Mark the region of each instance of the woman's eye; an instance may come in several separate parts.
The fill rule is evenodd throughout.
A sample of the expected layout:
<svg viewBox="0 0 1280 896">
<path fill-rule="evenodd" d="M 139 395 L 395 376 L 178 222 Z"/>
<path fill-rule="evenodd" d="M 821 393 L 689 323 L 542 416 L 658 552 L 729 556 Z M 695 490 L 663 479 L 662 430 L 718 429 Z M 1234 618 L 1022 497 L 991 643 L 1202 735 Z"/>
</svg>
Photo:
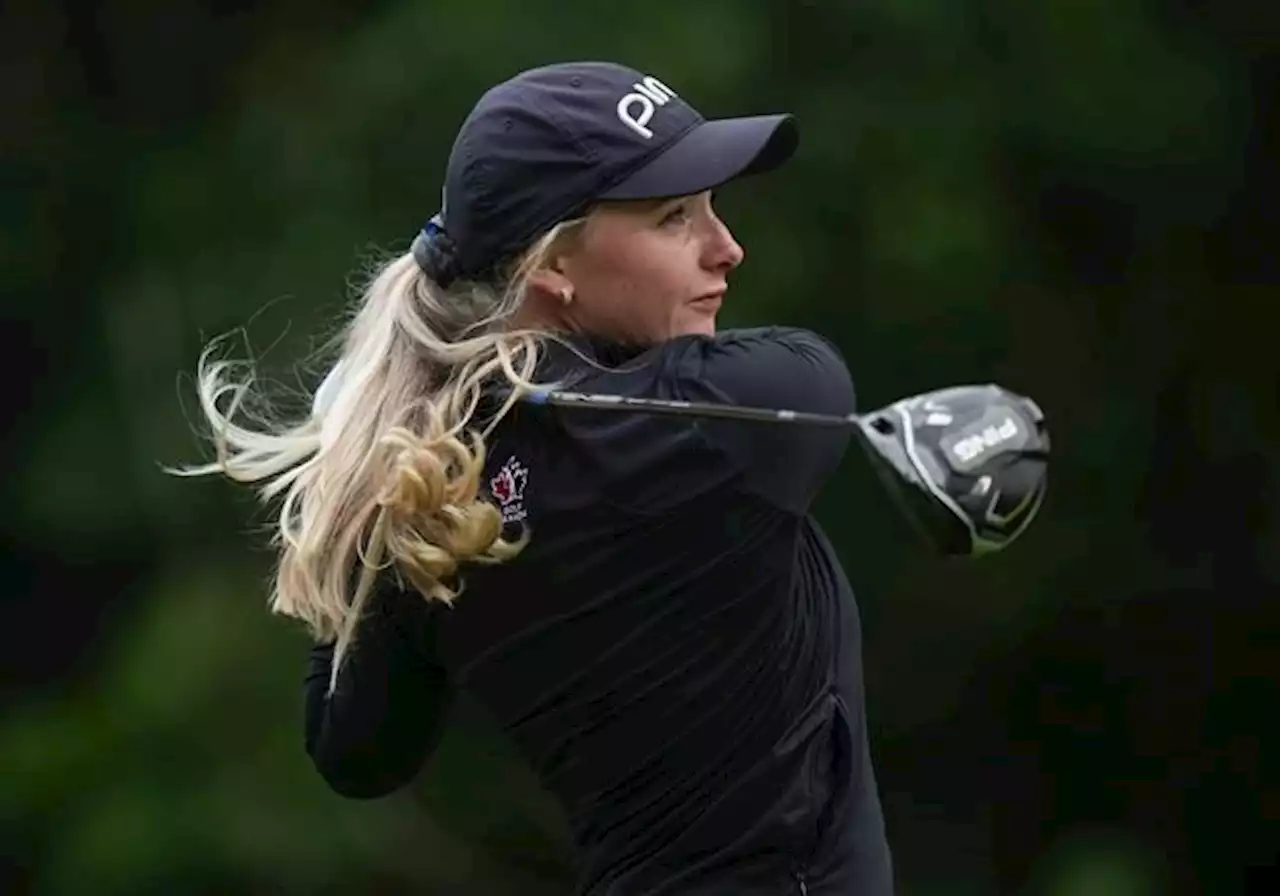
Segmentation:
<svg viewBox="0 0 1280 896">
<path fill-rule="evenodd" d="M 662 226 L 665 226 L 681 222 L 688 217 L 688 208 L 684 205 L 680 205 L 673 209 L 664 216 L 660 222 Z"/>
</svg>

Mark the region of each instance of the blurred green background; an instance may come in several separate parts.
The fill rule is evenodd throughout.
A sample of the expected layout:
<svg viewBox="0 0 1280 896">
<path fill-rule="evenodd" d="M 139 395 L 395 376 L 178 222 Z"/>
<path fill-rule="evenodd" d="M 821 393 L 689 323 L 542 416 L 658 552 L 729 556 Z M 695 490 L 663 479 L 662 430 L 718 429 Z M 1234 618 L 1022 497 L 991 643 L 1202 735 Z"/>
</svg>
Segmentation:
<svg viewBox="0 0 1280 896">
<path fill-rule="evenodd" d="M 872 742 L 903 894 L 1094 896 L 1256 892 L 1275 879 L 1280 812 L 1275 726 L 1278 644 L 1275 321 L 1278 32 L 1265 3 L 1113 0 L 904 0 L 610 4 L 570 2 L 227 3 L 11 0 L 0 8 L 0 281 L 6 329 L 3 714 L 0 724 L 0 890 L 8 895 L 566 893 L 562 821 L 475 707 L 464 707 L 437 757 L 408 791 L 375 803 L 347 803 L 327 792 L 302 751 L 300 694 L 307 644 L 300 631 L 267 614 L 266 516 L 243 490 L 164 477 L 158 466 L 202 457 L 189 376 L 205 339 L 234 330 L 277 383 L 298 384 L 300 361 L 345 299 L 348 278 L 375 250 L 402 249 L 438 202 L 440 174 L 456 128 L 483 89 L 527 66 L 573 58 L 608 58 L 651 71 L 711 116 L 793 110 L 802 122 L 802 152 L 784 172 L 724 190 L 720 208 L 747 250 L 723 323 L 794 323 L 821 329 L 846 351 L 865 407 L 935 386 L 989 379 L 1034 395 L 1049 413 L 1056 448 L 1051 496 L 1038 523 L 1012 551 L 976 564 L 945 563 L 922 552 L 853 455 L 817 508 L 843 556 L 863 605 Z"/>
</svg>

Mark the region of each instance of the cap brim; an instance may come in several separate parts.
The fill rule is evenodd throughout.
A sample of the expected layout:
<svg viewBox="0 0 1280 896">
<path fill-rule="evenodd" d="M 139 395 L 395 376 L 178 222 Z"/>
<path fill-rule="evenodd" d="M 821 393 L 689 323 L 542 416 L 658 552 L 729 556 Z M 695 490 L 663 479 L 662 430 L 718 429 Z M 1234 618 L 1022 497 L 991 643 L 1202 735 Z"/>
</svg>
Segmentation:
<svg viewBox="0 0 1280 896">
<path fill-rule="evenodd" d="M 765 172 L 779 167 L 793 155 L 798 145 L 798 130 L 792 115 L 780 114 L 705 121 L 695 126 L 657 156 L 624 180 L 601 194 L 599 198 L 606 200 L 660 199 L 699 193 L 719 186 L 740 177 Z"/>
</svg>

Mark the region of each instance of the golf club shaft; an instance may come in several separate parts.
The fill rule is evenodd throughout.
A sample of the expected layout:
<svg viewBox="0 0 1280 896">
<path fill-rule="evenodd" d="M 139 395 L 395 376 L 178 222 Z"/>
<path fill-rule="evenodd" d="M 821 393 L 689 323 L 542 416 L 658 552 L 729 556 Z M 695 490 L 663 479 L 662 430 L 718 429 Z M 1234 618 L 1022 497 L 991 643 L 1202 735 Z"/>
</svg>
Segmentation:
<svg viewBox="0 0 1280 896">
<path fill-rule="evenodd" d="M 860 429 L 861 419 L 857 414 L 835 415 L 780 409 L 759 408 L 717 403 L 643 398 L 565 391 L 541 390 L 528 393 L 523 399 L 531 403 L 551 406 L 588 408 L 601 410 L 638 411 L 663 415 L 728 419 L 770 423 L 796 423 L 820 426 Z"/>
</svg>

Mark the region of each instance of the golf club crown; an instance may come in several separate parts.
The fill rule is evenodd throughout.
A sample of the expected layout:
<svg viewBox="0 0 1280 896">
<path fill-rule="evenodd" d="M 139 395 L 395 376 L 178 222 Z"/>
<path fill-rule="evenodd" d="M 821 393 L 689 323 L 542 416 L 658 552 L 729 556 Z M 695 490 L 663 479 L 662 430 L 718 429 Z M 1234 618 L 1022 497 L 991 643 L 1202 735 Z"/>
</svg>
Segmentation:
<svg viewBox="0 0 1280 896">
<path fill-rule="evenodd" d="M 863 434 L 885 484 L 903 506 L 912 522 L 946 555 L 975 556 L 1001 550 L 1018 538 L 1035 518 L 1046 494 L 1049 439 L 1044 414 L 1034 401 L 995 384 L 956 386 L 903 399 L 863 417 Z"/>
</svg>

